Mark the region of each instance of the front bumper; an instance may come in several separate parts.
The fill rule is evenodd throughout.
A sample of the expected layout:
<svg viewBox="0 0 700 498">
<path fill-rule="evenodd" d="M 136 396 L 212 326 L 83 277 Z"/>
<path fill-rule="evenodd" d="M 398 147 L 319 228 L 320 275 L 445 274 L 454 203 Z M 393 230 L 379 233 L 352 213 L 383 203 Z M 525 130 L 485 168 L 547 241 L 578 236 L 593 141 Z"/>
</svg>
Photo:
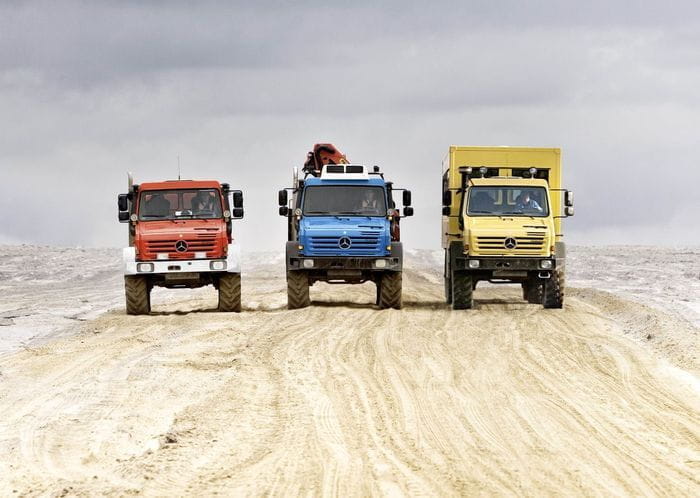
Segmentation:
<svg viewBox="0 0 700 498">
<path fill-rule="evenodd" d="M 549 271 L 557 268 L 557 262 L 555 258 L 532 257 L 533 258 L 495 257 L 462 256 L 464 257 L 457 257 L 453 267 L 458 270 L 515 271 Z M 478 267 L 469 267 L 469 260 L 479 261 Z M 542 261 L 550 261 L 551 266 L 544 268 L 540 265 Z"/>
<path fill-rule="evenodd" d="M 196 273 L 240 273 L 240 245 L 233 243 L 228 246 L 227 257 L 218 259 L 174 260 L 159 260 L 137 261 L 134 247 L 123 248 L 123 253 L 124 275 L 155 275 L 185 273 L 189 274 Z M 220 262 L 225 263 L 225 268 L 221 269 L 216 269 L 212 268 L 212 262 Z M 139 271 L 139 264 L 143 269 L 144 264 L 152 265 L 152 271 Z"/>
<path fill-rule="evenodd" d="M 386 256 L 364 256 L 360 257 L 338 256 L 306 256 L 299 254 L 298 243 L 294 241 L 286 243 L 286 267 L 288 271 L 299 270 L 318 270 L 322 271 L 333 270 L 360 270 L 383 271 L 402 271 L 403 257 L 402 244 L 399 242 L 393 242 L 390 254 Z"/>
</svg>

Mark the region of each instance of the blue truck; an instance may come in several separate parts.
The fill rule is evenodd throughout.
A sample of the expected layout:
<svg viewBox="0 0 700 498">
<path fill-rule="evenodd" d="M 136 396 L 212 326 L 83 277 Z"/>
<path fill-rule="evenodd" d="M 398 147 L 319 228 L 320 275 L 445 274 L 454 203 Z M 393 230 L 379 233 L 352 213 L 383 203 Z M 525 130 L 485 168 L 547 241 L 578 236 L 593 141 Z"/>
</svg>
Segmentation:
<svg viewBox="0 0 700 498">
<path fill-rule="evenodd" d="M 357 284 L 372 281 L 376 284 L 376 304 L 381 308 L 401 308 L 403 253 L 399 227 L 400 218 L 412 215 L 411 191 L 394 188 L 391 182 L 386 181 L 376 165 L 370 172 L 363 164 L 321 164 L 319 169 L 305 168 L 305 177 L 301 180 L 295 167 L 293 187 L 279 191 L 279 214 L 288 219 L 288 234 L 286 246 L 286 259 L 288 302 L 289 310 L 310 306 L 309 287 L 317 282 Z M 395 206 L 393 192 L 403 190 L 403 216 Z"/>
</svg>

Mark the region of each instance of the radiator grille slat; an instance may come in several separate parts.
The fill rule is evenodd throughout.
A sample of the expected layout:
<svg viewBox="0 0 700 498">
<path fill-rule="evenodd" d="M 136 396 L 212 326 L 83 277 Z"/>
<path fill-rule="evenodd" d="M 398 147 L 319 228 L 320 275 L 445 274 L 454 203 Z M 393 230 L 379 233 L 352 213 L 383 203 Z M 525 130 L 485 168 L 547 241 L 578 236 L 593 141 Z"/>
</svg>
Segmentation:
<svg viewBox="0 0 700 498">
<path fill-rule="evenodd" d="M 168 259 L 193 259 L 195 256 L 194 252 L 202 252 L 207 253 L 205 257 L 215 257 L 216 245 L 216 235 L 204 234 L 197 234 L 196 236 L 180 239 L 170 239 L 146 241 L 146 252 L 154 257 L 159 254 L 168 254 Z M 183 239 L 187 244 L 187 250 L 182 252 L 176 251 L 176 243 Z"/>
<path fill-rule="evenodd" d="M 538 255 L 543 253 L 545 243 L 545 239 L 543 234 L 528 232 L 526 236 L 515 237 L 493 236 L 476 236 L 476 250 L 487 253 L 490 252 L 500 254 L 506 252 L 517 255 Z M 507 248 L 505 244 L 506 239 L 515 239 L 516 243 L 516 248 Z"/>
<path fill-rule="evenodd" d="M 349 248 L 341 248 L 339 244 L 341 236 L 311 236 L 309 239 L 309 245 L 308 250 L 309 254 L 328 255 L 332 255 L 340 253 L 360 255 L 372 255 L 377 253 L 380 249 L 380 238 L 378 234 L 365 234 L 361 233 L 360 235 L 342 236 L 350 239 L 351 245 Z"/>
</svg>

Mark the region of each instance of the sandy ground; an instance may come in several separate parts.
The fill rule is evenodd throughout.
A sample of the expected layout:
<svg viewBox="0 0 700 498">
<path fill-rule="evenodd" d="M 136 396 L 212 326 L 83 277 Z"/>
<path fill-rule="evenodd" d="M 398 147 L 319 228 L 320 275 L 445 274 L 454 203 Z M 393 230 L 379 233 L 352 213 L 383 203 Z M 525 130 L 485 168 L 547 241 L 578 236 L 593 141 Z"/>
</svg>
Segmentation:
<svg viewBox="0 0 700 498">
<path fill-rule="evenodd" d="M 0 246 L 0 436 L 0 489 L 3 495 L 241 495 L 553 495 L 647 495 L 696 496 L 700 494 L 700 401 L 698 320 L 700 249 L 578 248 L 571 251 L 566 309 L 548 310 L 522 302 L 517 287 L 487 286 L 476 290 L 476 310 L 454 313 L 443 302 L 439 252 L 411 252 L 404 281 L 405 310 L 376 310 L 373 286 L 313 286 L 311 309 L 287 311 L 281 257 L 265 256 L 265 264 L 248 257 L 243 283 L 244 313 L 217 314 L 214 290 L 154 292 L 154 315 L 131 317 L 124 314 L 118 251 Z"/>
</svg>

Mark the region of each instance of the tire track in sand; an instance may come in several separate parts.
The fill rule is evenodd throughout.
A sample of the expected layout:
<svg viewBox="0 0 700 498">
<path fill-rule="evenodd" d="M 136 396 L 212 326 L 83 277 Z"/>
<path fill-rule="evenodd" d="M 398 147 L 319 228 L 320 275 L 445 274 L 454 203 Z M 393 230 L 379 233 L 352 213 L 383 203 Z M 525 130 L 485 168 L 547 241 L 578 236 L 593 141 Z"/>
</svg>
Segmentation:
<svg viewBox="0 0 700 498">
<path fill-rule="evenodd" d="M 28 494 L 130 494 L 365 495 L 564 494 L 571 495 L 630 494 L 692 496 L 700 493 L 700 402 L 696 386 L 624 337 L 630 322 L 619 322 L 593 291 L 570 292 L 565 310 L 547 310 L 520 302 L 518 288 L 477 288 L 475 310 L 455 313 L 442 303 L 442 288 L 434 270 L 406 271 L 404 310 L 376 310 L 372 285 L 345 287 L 313 286 L 311 309 L 285 311 L 283 286 L 262 268 L 243 280 L 248 310 L 240 315 L 190 311 L 216 307 L 215 293 L 200 293 L 194 300 L 160 301 L 153 316 L 132 318 L 115 311 L 85 324 L 81 334 L 2 358 L 0 365 L 0 453 L 0 487 Z M 633 316 L 636 305 L 618 299 L 613 308 Z M 657 312 L 654 322 L 672 328 L 674 319 Z"/>
</svg>

